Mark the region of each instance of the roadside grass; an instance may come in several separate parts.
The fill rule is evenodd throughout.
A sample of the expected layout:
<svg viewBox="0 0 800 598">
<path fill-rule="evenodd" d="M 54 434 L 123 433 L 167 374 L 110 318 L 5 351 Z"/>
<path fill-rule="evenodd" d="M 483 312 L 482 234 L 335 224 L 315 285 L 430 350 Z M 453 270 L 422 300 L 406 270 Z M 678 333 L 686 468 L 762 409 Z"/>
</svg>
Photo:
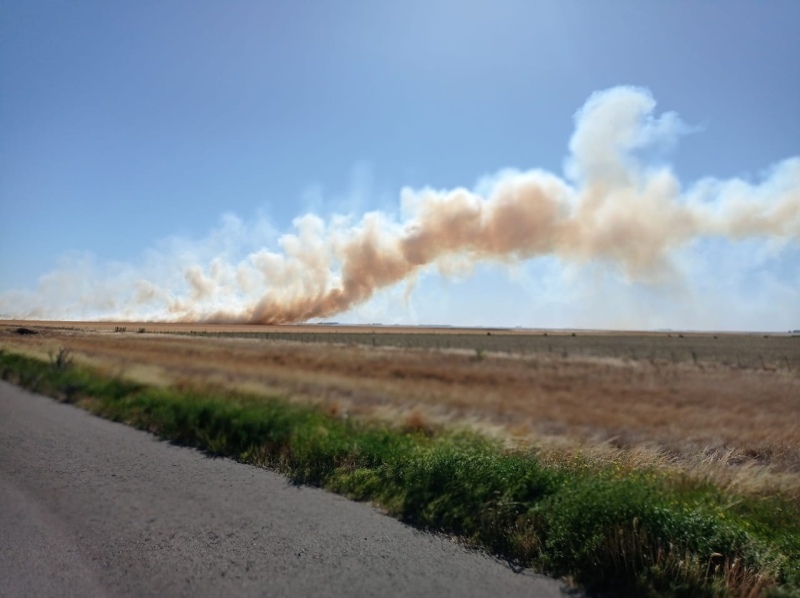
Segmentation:
<svg viewBox="0 0 800 598">
<path fill-rule="evenodd" d="M 503 557 L 516 566 L 531 566 L 550 575 L 565 577 L 590 590 L 640 596 L 800 596 L 800 506 L 781 496 L 743 496 L 690 478 L 647 468 L 632 470 L 570 457 L 560 461 L 540 458 L 535 451 L 510 451 L 479 435 L 409 426 L 402 431 L 380 423 L 337 417 L 318 407 L 294 404 L 281 399 L 194 389 L 155 388 L 103 375 L 69 362 L 69 354 L 49 363 L 0 350 L 0 378 L 77 405 L 99 415 L 149 431 L 171 441 L 278 470 L 297 483 L 318 485 L 358 500 L 371 501 L 397 517 L 419 527 L 451 534 Z"/>
</svg>

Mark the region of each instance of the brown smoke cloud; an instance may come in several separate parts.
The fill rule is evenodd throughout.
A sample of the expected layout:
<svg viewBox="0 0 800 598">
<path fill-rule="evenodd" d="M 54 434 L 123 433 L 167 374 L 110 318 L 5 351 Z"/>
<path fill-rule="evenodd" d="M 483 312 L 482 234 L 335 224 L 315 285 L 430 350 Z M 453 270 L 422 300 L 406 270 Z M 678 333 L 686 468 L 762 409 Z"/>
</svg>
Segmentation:
<svg viewBox="0 0 800 598">
<path fill-rule="evenodd" d="M 295 220 L 296 233 L 280 237 L 281 251 L 257 250 L 236 263 L 217 257 L 206 268 L 194 263 L 184 267 L 182 286 L 139 278 L 125 305 L 150 305 L 155 319 L 270 324 L 290 323 L 335 316 L 369 300 L 377 292 L 455 256 L 472 264 L 487 260 L 510 263 L 551 254 L 566 263 L 606 262 L 616 265 L 627 280 L 646 283 L 660 283 L 675 275 L 670 256 L 675 249 L 702 237 L 722 237 L 734 240 L 760 236 L 781 241 L 800 241 L 800 157 L 778 163 L 761 183 L 751 184 L 741 180 L 704 180 L 685 190 L 668 167 L 649 164 L 638 156 L 643 149 L 671 144 L 687 129 L 673 113 L 654 116 L 655 101 L 646 90 L 621 86 L 594 94 L 577 114 L 564 178 L 544 171 L 504 172 L 482 186 L 481 192 L 466 190 L 402 190 L 403 217 L 399 222 L 379 212 L 369 213 L 354 225 L 341 218 L 327 222 L 311 214 Z"/>
<path fill-rule="evenodd" d="M 633 88 L 617 88 L 594 95 L 576 116 L 576 131 L 569 146 L 572 152 L 568 169 L 575 183 L 542 171 L 507 174 L 496 180 L 485 197 L 468 190 L 403 192 L 403 199 L 410 216 L 401 226 L 394 226 L 379 214 L 368 214 L 357 227 L 347 231 L 327 231 L 324 223 L 311 216 L 297 222 L 301 233 L 285 244 L 285 254 L 255 254 L 253 262 L 272 290 L 244 309 L 206 314 L 205 319 L 213 321 L 280 324 L 334 316 L 370 299 L 376 292 L 404 280 L 423 268 L 456 253 L 472 261 L 493 260 L 508 262 L 550 254 L 567 261 L 607 260 L 618 264 L 630 280 L 655 282 L 671 275 L 670 251 L 700 236 L 800 238 L 800 159 L 780 163 L 766 182 L 756 187 L 740 181 L 705 181 L 685 194 L 670 169 L 647 169 L 632 157 L 636 149 L 658 142 L 668 142 L 685 128 L 673 114 L 653 118 L 654 101 L 647 92 Z M 189 319 L 201 314 L 186 314 Z"/>
</svg>

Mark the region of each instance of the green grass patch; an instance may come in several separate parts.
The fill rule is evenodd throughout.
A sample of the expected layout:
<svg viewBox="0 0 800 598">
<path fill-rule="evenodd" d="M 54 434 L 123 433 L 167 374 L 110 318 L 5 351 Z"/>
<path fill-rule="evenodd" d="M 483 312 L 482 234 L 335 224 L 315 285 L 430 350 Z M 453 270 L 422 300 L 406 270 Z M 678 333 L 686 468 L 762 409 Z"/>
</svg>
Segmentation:
<svg viewBox="0 0 800 598">
<path fill-rule="evenodd" d="M 96 414 L 149 431 L 171 441 L 278 470 L 297 483 L 318 485 L 357 499 L 372 501 L 401 519 L 422 528 L 456 535 L 471 545 L 480 546 L 520 566 L 532 566 L 545 573 L 569 578 L 590 590 L 642 596 L 800 596 L 800 507 L 778 496 L 766 497 L 736 496 L 708 484 L 670 477 L 655 470 L 621 474 L 612 467 L 589 467 L 575 462 L 545 463 L 533 452 L 510 452 L 484 438 L 472 434 L 403 432 L 378 423 L 336 418 L 314 407 L 297 405 L 278 398 L 147 387 L 73 365 L 65 354 L 49 363 L 0 351 L 0 378 L 80 406 Z"/>
</svg>

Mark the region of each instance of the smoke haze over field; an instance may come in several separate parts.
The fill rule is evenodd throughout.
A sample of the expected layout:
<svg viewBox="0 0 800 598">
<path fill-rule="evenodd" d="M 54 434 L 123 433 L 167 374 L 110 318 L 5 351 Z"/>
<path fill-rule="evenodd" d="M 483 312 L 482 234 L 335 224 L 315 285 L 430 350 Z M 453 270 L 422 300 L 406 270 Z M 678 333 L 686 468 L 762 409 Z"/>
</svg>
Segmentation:
<svg viewBox="0 0 800 598">
<path fill-rule="evenodd" d="M 60 269 L 43 276 L 36 290 L 0 294 L 0 316 L 20 318 L 162 320 L 272 324 L 331 318 L 367 303 L 379 292 L 436 267 L 443 273 L 468 271 L 483 261 L 513 265 L 544 257 L 569 272 L 573 283 L 594 266 L 603 265 L 601 276 L 615 279 L 618 291 L 648 289 L 664 294 L 698 284 L 685 270 L 697 245 L 707 241 L 766 248 L 774 262 L 795 251 L 800 240 L 800 157 L 791 157 L 770 167 L 759 181 L 705 179 L 683 186 L 662 156 L 690 129 L 673 113 L 655 114 L 655 101 L 647 89 L 618 87 L 593 94 L 577 113 L 563 176 L 540 170 L 500 172 L 472 189 L 402 189 L 399 215 L 372 211 L 358 218 L 339 216 L 326 219 L 312 213 L 296 218 L 293 231 L 278 237 L 263 223 L 246 224 L 234 217 L 225 217 L 222 227 L 202 242 L 170 241 L 146 254 L 140 264 L 96 264 L 91 256 L 70 257 Z M 790 276 L 776 310 L 800 300 L 800 282 Z M 597 301 L 598 316 L 594 325 L 603 326 L 602 305 Z M 800 311 L 797 307 L 785 317 L 797 319 Z M 693 322 L 679 319 L 673 327 Z M 258 245 L 272 241 L 272 249 Z"/>
</svg>

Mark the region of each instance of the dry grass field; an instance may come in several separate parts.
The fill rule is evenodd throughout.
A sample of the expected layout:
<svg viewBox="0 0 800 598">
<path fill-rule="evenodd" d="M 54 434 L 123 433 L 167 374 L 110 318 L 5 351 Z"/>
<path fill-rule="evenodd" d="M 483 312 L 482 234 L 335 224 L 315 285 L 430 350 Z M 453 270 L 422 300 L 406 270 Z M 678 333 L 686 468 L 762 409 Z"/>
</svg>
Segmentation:
<svg viewBox="0 0 800 598">
<path fill-rule="evenodd" d="M 790 335 L 655 333 L 609 333 L 578 331 L 482 330 L 376 327 L 309 326 L 261 327 L 175 324 L 4 322 L 0 324 L 0 348 L 42 357 L 66 347 L 77 360 L 106 372 L 151 384 L 239 390 L 321 404 L 331 413 L 344 417 L 379 418 L 409 428 L 466 426 L 503 439 L 510 444 L 535 446 L 545 454 L 573 454 L 588 459 L 611 460 L 626 468 L 649 464 L 688 472 L 744 492 L 783 492 L 800 497 L 800 338 Z M 21 326 L 37 334 L 18 334 Z"/>
</svg>

